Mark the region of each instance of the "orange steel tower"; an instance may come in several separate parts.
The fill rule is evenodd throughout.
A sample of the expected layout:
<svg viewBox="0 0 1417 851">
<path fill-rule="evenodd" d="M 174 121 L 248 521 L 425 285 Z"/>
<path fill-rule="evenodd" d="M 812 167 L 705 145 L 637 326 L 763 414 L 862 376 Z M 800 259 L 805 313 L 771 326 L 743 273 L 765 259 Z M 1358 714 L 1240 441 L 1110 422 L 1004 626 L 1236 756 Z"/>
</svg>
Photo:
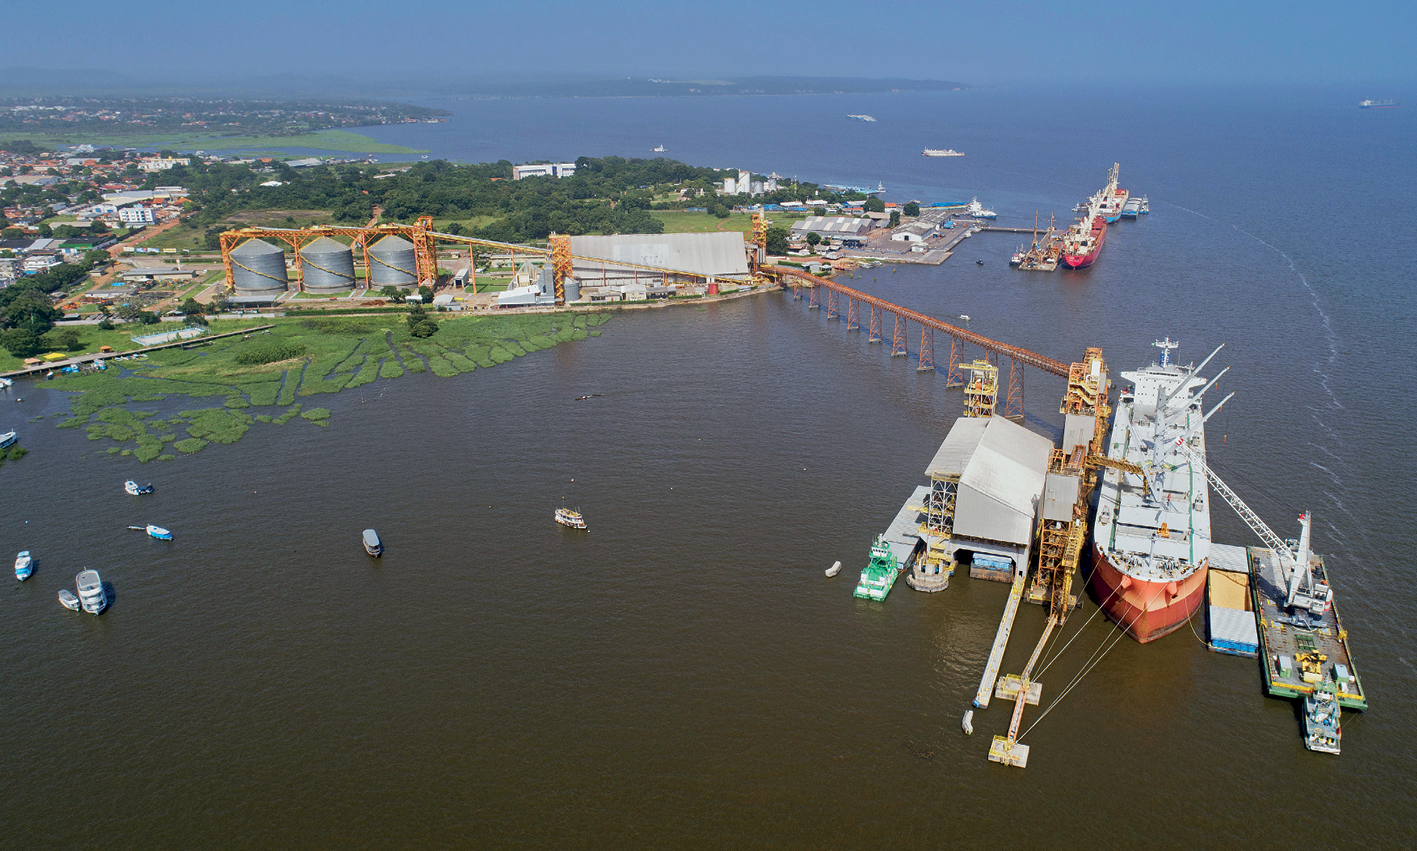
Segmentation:
<svg viewBox="0 0 1417 851">
<path fill-rule="evenodd" d="M 573 268 L 569 235 L 552 234 L 549 238 L 549 242 L 552 253 L 552 269 L 556 304 L 565 305 L 564 281 L 571 276 Z"/>
</svg>

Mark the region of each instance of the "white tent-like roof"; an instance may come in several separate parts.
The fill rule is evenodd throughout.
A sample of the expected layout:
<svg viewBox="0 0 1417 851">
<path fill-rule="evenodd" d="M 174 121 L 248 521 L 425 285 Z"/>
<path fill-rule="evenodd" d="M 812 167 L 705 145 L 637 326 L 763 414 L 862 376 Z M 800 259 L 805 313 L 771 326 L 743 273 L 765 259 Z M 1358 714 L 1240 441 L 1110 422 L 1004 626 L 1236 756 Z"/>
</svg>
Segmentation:
<svg viewBox="0 0 1417 851">
<path fill-rule="evenodd" d="M 958 475 L 960 479 L 954 522 L 954 534 L 1025 546 L 1031 541 L 1038 503 L 1044 487 L 1048 463 L 1053 446 L 1052 441 L 1002 417 L 962 418 L 957 421 L 925 471 L 928 476 Z"/>
</svg>

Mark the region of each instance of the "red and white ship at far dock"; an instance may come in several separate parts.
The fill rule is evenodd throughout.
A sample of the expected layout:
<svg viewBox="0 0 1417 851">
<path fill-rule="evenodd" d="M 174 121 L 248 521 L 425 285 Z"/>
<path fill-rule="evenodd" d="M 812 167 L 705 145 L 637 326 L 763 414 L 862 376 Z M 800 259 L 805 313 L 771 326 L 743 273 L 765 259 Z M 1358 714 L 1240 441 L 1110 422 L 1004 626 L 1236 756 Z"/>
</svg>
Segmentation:
<svg viewBox="0 0 1417 851">
<path fill-rule="evenodd" d="M 1138 371 L 1120 373 L 1130 385 L 1120 394 L 1106 456 L 1142 469 L 1140 474 L 1112 468 L 1103 476 L 1093 534 L 1091 588 L 1106 615 L 1142 644 L 1162 637 L 1186 623 L 1205 598 L 1211 540 L 1210 497 L 1205 467 L 1205 422 L 1229 397 L 1202 416 L 1202 396 L 1226 370 L 1207 382 L 1199 374 L 1220 349 L 1216 350 L 1197 367 L 1179 367 L 1171 363 L 1171 350 L 1179 345 L 1168 339 L 1155 344 L 1162 352 L 1159 362 Z"/>
<path fill-rule="evenodd" d="M 1129 197 L 1128 191 L 1119 187 L 1119 164 L 1114 163 L 1110 171 L 1107 185 L 1084 202 L 1085 216 L 1070 227 L 1063 237 L 1062 262 L 1068 267 L 1078 269 L 1088 267 L 1095 262 L 1105 244 L 1108 224 L 1118 221 Z"/>
</svg>

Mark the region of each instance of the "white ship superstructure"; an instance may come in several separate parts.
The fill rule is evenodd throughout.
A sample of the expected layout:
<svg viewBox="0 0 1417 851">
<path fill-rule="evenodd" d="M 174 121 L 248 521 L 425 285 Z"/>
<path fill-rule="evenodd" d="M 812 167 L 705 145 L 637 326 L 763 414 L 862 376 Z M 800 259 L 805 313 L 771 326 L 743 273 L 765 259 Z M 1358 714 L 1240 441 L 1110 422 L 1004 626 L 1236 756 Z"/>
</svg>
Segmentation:
<svg viewBox="0 0 1417 851">
<path fill-rule="evenodd" d="M 1093 588 L 1105 612 L 1142 643 L 1163 636 L 1186 621 L 1202 601 L 1211 542 L 1209 491 L 1204 469 L 1181 447 L 1184 443 L 1201 459 L 1206 458 L 1204 423 L 1220 406 L 1202 414 L 1202 397 L 1226 370 L 1207 383 L 1199 373 L 1221 349 L 1217 349 L 1197 367 L 1173 366 L 1169 353 L 1178 345 L 1168 339 L 1155 344 L 1163 351 L 1159 362 L 1141 370 L 1120 373 L 1132 385 L 1121 393 L 1106 453 L 1116 463 L 1103 476 L 1094 534 Z"/>
</svg>

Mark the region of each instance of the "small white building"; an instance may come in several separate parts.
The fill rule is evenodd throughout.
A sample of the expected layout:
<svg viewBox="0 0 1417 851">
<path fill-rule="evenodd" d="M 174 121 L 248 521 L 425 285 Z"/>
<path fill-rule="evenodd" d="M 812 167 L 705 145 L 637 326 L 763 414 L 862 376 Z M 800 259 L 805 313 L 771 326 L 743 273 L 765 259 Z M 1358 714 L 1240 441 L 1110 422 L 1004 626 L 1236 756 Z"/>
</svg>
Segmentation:
<svg viewBox="0 0 1417 851">
<path fill-rule="evenodd" d="M 142 159 L 138 161 L 138 166 L 141 171 L 148 172 L 157 172 L 169 170 L 178 165 L 186 166 L 190 162 L 189 158 L 172 158 L 155 157 Z"/>
<path fill-rule="evenodd" d="M 156 220 L 153 208 L 142 206 L 134 206 L 132 207 L 125 207 L 118 210 L 118 217 L 120 222 L 130 225 L 147 225 L 154 224 Z"/>
<path fill-rule="evenodd" d="M 23 262 L 23 269 L 25 273 L 32 274 L 44 272 L 55 266 L 60 265 L 62 261 L 56 253 L 43 253 L 41 254 L 32 254 L 26 257 Z"/>
<path fill-rule="evenodd" d="M 558 178 L 573 176 L 577 168 L 574 163 L 547 163 L 545 164 L 534 164 L 513 166 L 513 180 L 520 180 L 527 177 L 550 176 Z"/>
</svg>

